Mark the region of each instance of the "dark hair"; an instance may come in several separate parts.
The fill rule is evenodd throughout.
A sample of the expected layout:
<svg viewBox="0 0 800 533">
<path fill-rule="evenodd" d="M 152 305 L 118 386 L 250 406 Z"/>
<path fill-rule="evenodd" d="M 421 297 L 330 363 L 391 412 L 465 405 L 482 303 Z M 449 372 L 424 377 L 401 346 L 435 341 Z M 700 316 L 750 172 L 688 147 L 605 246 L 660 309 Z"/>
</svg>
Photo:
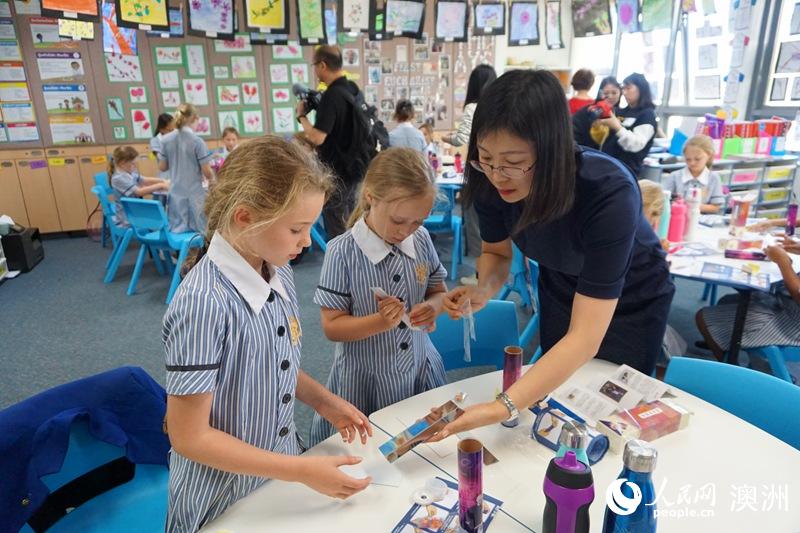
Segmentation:
<svg viewBox="0 0 800 533">
<path fill-rule="evenodd" d="M 402 99 L 397 101 L 395 110 L 394 117 L 397 122 L 404 122 L 413 119 L 415 112 L 412 102 L 406 99 Z"/>
<path fill-rule="evenodd" d="M 604 99 L 603 93 L 603 89 L 608 85 L 613 85 L 617 87 L 621 92 L 621 85 L 614 76 L 607 76 L 601 80 L 601 82 L 598 90 L 597 101 Z"/>
<path fill-rule="evenodd" d="M 480 99 L 473 117 L 467 160 L 479 160 L 477 144 L 479 139 L 496 132 L 503 131 L 529 142 L 535 152 L 534 175 L 530 191 L 514 231 L 517 232 L 534 222 L 548 222 L 563 216 L 571 209 L 574 201 L 576 162 L 571 118 L 563 88 L 554 74 L 545 70 L 514 70 L 507 72 L 491 83 Z M 498 194 L 484 174 L 467 165 L 466 172 L 465 198 L 468 204 L 476 199 Z"/>
<path fill-rule="evenodd" d="M 222 138 L 226 137 L 229 134 L 233 134 L 238 138 L 240 137 L 239 133 L 237 129 L 233 127 L 226 127 L 222 132 Z"/>
<path fill-rule="evenodd" d="M 331 71 L 338 71 L 342 69 L 343 65 L 342 55 L 340 50 L 337 46 L 327 45 L 322 45 L 315 49 L 313 57 L 313 62 L 316 63 L 323 62 Z"/>
<path fill-rule="evenodd" d="M 625 78 L 622 83 L 625 85 L 634 85 L 638 88 L 639 94 L 639 99 L 635 108 L 655 108 L 655 104 L 653 102 L 650 86 L 644 75 L 639 73 L 633 73 Z"/>
<path fill-rule="evenodd" d="M 157 123 L 157 128 L 155 129 L 154 136 L 156 136 L 168 125 L 174 120 L 173 116 L 168 113 L 163 113 L 158 116 Z"/>
<path fill-rule="evenodd" d="M 472 103 L 477 103 L 481 97 L 487 85 L 494 81 L 497 77 L 496 73 L 493 66 L 483 64 L 476 67 L 471 73 L 468 82 L 466 97 L 464 106 L 468 105 Z"/>
<path fill-rule="evenodd" d="M 595 77 L 593 72 L 588 69 L 580 69 L 575 72 L 571 80 L 571 85 L 575 91 L 590 90 L 594 83 Z"/>
</svg>

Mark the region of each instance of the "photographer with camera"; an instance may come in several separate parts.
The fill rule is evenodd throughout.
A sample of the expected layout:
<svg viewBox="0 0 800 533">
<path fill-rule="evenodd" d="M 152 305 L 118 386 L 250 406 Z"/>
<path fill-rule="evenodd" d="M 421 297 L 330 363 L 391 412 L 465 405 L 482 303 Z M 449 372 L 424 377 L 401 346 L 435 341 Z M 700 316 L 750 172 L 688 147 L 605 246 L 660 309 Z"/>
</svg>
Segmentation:
<svg viewBox="0 0 800 533">
<path fill-rule="evenodd" d="M 315 50 L 312 63 L 316 77 L 328 86 L 321 96 L 315 91 L 301 91 L 301 99 L 296 107 L 297 118 L 308 141 L 316 146 L 319 159 L 331 168 L 338 178 L 336 189 L 324 206 L 322 213 L 328 238 L 332 238 L 346 231 L 345 223 L 354 206 L 355 193 L 373 154 L 374 147 L 370 147 L 370 136 L 369 125 L 365 126 L 359 114 L 363 114 L 359 106 L 363 99 L 359 86 L 345 78 L 340 48 L 324 44 Z M 311 124 L 306 115 L 312 110 L 316 111 L 315 124 Z"/>
</svg>

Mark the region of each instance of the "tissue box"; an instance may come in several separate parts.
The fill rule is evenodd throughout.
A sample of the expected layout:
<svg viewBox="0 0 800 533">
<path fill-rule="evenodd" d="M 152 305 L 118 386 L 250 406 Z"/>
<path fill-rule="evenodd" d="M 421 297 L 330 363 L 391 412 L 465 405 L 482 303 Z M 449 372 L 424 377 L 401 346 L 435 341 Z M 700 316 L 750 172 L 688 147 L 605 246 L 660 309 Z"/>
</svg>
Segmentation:
<svg viewBox="0 0 800 533">
<path fill-rule="evenodd" d="M 615 453 L 621 453 L 627 441 L 634 439 L 640 439 L 650 442 L 660 437 L 684 428 L 688 425 L 690 414 L 686 409 L 668 400 L 664 399 L 641 404 L 629 410 L 616 412 L 607 418 L 598 421 L 596 428 L 599 432 L 608 436 L 611 451 Z"/>
</svg>

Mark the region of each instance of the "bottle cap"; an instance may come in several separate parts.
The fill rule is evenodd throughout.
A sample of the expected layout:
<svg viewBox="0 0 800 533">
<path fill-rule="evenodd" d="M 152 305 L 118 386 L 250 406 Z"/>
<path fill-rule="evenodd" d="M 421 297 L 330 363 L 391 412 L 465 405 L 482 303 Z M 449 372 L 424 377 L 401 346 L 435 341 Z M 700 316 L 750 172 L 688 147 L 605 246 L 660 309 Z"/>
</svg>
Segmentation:
<svg viewBox="0 0 800 533">
<path fill-rule="evenodd" d="M 656 466 L 658 451 L 648 443 L 642 440 L 635 439 L 627 442 L 625 446 L 623 457 L 623 462 L 626 468 L 636 472 L 645 473 L 653 472 Z"/>
<path fill-rule="evenodd" d="M 563 445 L 568 448 L 577 449 L 586 449 L 588 444 L 589 437 L 585 425 L 582 423 L 570 421 L 566 421 L 563 425 L 558 441 L 559 445 Z"/>
</svg>

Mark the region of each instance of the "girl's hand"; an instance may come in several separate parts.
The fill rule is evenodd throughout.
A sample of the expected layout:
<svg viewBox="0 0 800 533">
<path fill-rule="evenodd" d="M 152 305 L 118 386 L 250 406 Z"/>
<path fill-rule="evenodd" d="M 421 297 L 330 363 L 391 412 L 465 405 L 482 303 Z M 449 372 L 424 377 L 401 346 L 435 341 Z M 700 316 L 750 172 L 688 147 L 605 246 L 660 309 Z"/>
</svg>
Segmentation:
<svg viewBox="0 0 800 533">
<path fill-rule="evenodd" d="M 160 185 L 161 185 L 161 190 L 165 191 L 169 191 L 170 187 L 170 186 L 169 182 L 165 181 L 162 181 Z"/>
<path fill-rule="evenodd" d="M 432 304 L 428 302 L 423 302 L 413 306 L 409 313 L 409 317 L 411 321 L 412 326 L 417 327 L 421 327 L 429 333 L 434 331 L 436 327 L 436 318 L 438 314 L 436 310 Z"/>
<path fill-rule="evenodd" d="M 773 221 L 767 220 L 765 221 L 761 221 L 746 227 L 747 231 L 758 233 L 762 233 L 767 231 L 774 226 Z"/>
<path fill-rule="evenodd" d="M 470 300 L 472 313 L 477 312 L 484 307 L 489 299 L 489 295 L 487 294 L 486 290 L 479 287 L 469 286 L 459 286 L 452 290 L 446 294 L 443 301 L 444 309 L 452 320 L 460 319 L 466 311 L 465 305 L 466 300 Z"/>
<path fill-rule="evenodd" d="M 323 403 L 318 410 L 319 414 L 334 426 L 340 434 L 345 442 L 352 443 L 356 436 L 360 435 L 361 444 L 365 444 L 368 436 L 372 437 L 373 434 L 370 422 L 366 416 L 354 406 L 350 403 L 338 396 L 331 394 L 331 398 Z"/>
<path fill-rule="evenodd" d="M 508 418 L 508 409 L 497 401 L 474 405 L 464 408 L 464 413 L 453 421 L 449 423 L 440 431 L 426 442 L 436 442 L 444 439 L 454 434 L 459 433 L 480 427 L 504 421 Z"/>
<path fill-rule="evenodd" d="M 800 242 L 796 241 L 791 237 L 783 235 L 780 245 L 786 252 L 800 255 Z"/>
<path fill-rule="evenodd" d="M 371 481 L 370 477 L 359 479 L 348 476 L 337 467 L 345 465 L 354 465 L 359 463 L 363 460 L 359 457 L 347 456 L 303 456 L 297 458 L 299 467 L 298 481 L 318 492 L 333 498 L 345 499 L 365 489 Z"/>
<path fill-rule="evenodd" d="M 405 306 L 399 299 L 393 296 L 391 296 L 386 298 L 378 299 L 379 315 L 380 313 L 387 330 L 398 326 L 405 311 Z"/>
<path fill-rule="evenodd" d="M 780 246 L 769 246 L 766 250 L 766 254 L 768 258 L 779 266 L 787 265 L 792 266 L 792 260 L 788 255 L 785 249 Z"/>
</svg>

